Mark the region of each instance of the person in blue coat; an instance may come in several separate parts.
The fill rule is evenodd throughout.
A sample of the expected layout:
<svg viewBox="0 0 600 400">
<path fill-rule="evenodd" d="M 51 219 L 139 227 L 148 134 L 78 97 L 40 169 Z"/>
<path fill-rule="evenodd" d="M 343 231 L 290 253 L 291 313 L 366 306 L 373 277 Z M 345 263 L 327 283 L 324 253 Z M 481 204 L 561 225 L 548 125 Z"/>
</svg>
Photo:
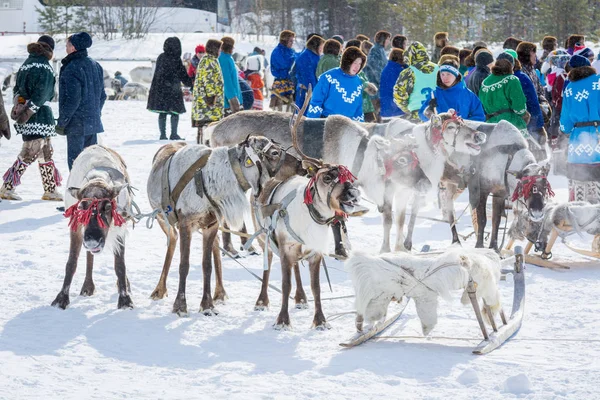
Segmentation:
<svg viewBox="0 0 600 400">
<path fill-rule="evenodd" d="M 222 73 L 224 86 L 224 112 L 226 116 L 236 112 L 240 111 L 243 100 L 241 89 L 238 79 L 238 71 L 232 56 L 235 40 L 230 37 L 224 37 L 220 40 L 222 41 L 221 52 L 218 58 Z"/>
<path fill-rule="evenodd" d="M 357 75 L 362 69 L 366 63 L 367 57 L 359 48 L 353 46 L 347 48 L 344 52 L 342 56 L 340 67 L 329 70 L 321 75 L 313 92 L 306 116 L 309 118 L 325 118 L 330 115 L 342 115 L 350 118 L 356 121 L 364 122 L 362 91 L 363 88 L 361 79 Z"/>
<path fill-rule="evenodd" d="M 565 134 L 570 135 L 567 157 L 567 176 L 569 180 L 569 201 L 587 201 L 593 203 L 600 203 L 600 77 L 592 67 L 588 59 L 582 56 L 575 55 L 568 61 L 572 69 L 569 73 L 569 84 L 564 91 L 560 121 L 560 128 Z"/>
<path fill-rule="evenodd" d="M 402 70 L 408 67 L 404 62 L 404 58 L 403 56 L 404 50 L 396 48 L 390 52 L 389 59 L 381 74 L 379 93 L 380 93 L 380 114 L 382 118 L 387 118 L 400 116 L 405 113 L 393 102 L 393 92 L 394 86 Z"/>
<path fill-rule="evenodd" d="M 106 99 L 104 88 L 103 69 L 98 63 L 88 56 L 87 50 L 92 44 L 92 37 L 86 32 L 79 32 L 69 37 L 66 44 L 67 56 L 62 60 L 59 82 L 59 115 L 56 132 L 67 136 L 68 167 L 70 171 L 74 161 L 77 157 L 86 147 L 97 144 L 97 134 L 104 131 L 101 119 L 101 112 Z"/>
<path fill-rule="evenodd" d="M 288 30 L 283 30 L 279 36 L 279 43 L 271 53 L 270 63 L 271 73 L 274 79 L 272 89 L 272 93 L 269 107 L 274 110 L 281 110 L 284 103 L 293 101 L 294 87 L 293 83 L 290 77 L 290 71 L 295 61 L 297 54 L 292 48 L 295 38 L 295 33 Z"/>
<path fill-rule="evenodd" d="M 424 121 L 428 121 L 434 110 L 438 113 L 446 112 L 450 109 L 454 109 L 458 115 L 464 119 L 485 122 L 486 118 L 482 104 L 478 97 L 466 87 L 458 68 L 458 63 L 451 65 L 447 64 L 440 66 L 437 76 L 437 86 L 434 91 L 429 93 L 419 112 L 420 118 Z"/>
<path fill-rule="evenodd" d="M 322 47 L 325 41 L 320 35 L 313 35 L 306 43 L 306 47 L 298 56 L 296 60 L 296 65 L 295 69 L 296 73 L 296 105 L 302 107 L 306 93 L 308 89 L 309 85 L 314 88 L 317 83 L 317 78 L 316 73 L 317 67 L 322 51 Z"/>
</svg>

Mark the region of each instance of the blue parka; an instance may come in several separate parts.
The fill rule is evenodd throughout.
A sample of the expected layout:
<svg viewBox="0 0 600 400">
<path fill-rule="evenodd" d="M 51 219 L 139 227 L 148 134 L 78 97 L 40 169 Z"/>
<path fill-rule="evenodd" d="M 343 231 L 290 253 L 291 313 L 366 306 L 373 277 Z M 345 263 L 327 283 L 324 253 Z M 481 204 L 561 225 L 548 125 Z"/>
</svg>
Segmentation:
<svg viewBox="0 0 600 400">
<path fill-rule="evenodd" d="M 309 118 L 324 118 L 330 115 L 343 115 L 360 122 L 364 122 L 362 91 L 363 88 L 361 80 L 357 75 L 352 76 L 343 72 L 341 68 L 335 68 L 326 72 L 321 75 L 314 90 L 306 116 Z"/>
<path fill-rule="evenodd" d="M 481 102 L 475 94 L 467 88 L 461 77 L 459 76 L 460 81 L 450 88 L 442 88 L 438 85 L 433 92 L 437 103 L 437 113 L 445 112 L 452 108 L 458 113 L 456 114 L 464 119 L 485 122 L 486 120 L 485 113 Z M 431 91 L 428 95 L 419 112 L 420 117 L 424 122 L 429 120 L 423 113 L 428 106 L 431 99 Z M 439 81 L 439 73 L 438 78 Z"/>
<path fill-rule="evenodd" d="M 514 74 L 519 80 L 526 98 L 526 104 L 527 110 L 530 114 L 530 120 L 527 126 L 528 130 L 536 132 L 540 130 L 544 125 L 544 121 L 537 94 L 534 86 L 530 78 L 520 70 L 515 70 Z"/>
<path fill-rule="evenodd" d="M 306 47 L 298 56 L 296 60 L 295 74 L 296 78 L 296 104 L 300 107 L 302 107 L 306 93 L 306 92 L 310 84 L 313 89 L 317 85 L 317 80 L 316 71 L 320 56 Z"/>
<path fill-rule="evenodd" d="M 296 52 L 292 49 L 280 43 L 276 47 L 273 51 L 271 55 L 270 65 L 271 67 L 271 73 L 274 79 L 290 79 L 289 72 L 296 59 Z"/>
<path fill-rule="evenodd" d="M 231 54 L 221 52 L 218 58 L 222 73 L 224 85 L 224 108 L 226 109 L 230 108 L 229 99 L 237 97 L 241 108 L 243 101 L 240 85 L 238 79 L 238 72 Z"/>
<path fill-rule="evenodd" d="M 379 91 L 380 95 L 380 115 L 383 117 L 393 117 L 402 115 L 405 113 L 394 103 L 393 94 L 394 86 L 402 70 L 403 70 L 408 66 L 399 64 L 394 61 L 388 61 L 381 74 Z"/>
</svg>

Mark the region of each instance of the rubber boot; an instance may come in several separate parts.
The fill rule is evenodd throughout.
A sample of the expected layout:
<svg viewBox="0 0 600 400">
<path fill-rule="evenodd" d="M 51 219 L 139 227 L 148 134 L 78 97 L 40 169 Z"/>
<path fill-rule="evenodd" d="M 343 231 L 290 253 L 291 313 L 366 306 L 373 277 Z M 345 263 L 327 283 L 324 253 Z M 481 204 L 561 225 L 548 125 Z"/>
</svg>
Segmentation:
<svg viewBox="0 0 600 400">
<path fill-rule="evenodd" d="M 49 161 L 44 163 L 38 163 L 45 193 L 42 197 L 42 200 L 53 201 L 63 201 L 63 197 L 57 190 L 57 186 L 61 186 L 62 178 L 60 174 L 53 161 L 54 160 Z"/>
<path fill-rule="evenodd" d="M 170 125 L 171 123 L 171 134 L 169 138 L 171 140 L 184 140 L 184 138 L 180 137 L 177 132 L 178 130 L 179 115 L 175 114 L 171 114 Z"/>
<path fill-rule="evenodd" d="M 160 140 L 166 140 L 168 139 L 166 135 L 166 119 L 167 115 L 164 113 L 160 113 L 159 116 L 158 120 L 160 135 Z"/>
<path fill-rule="evenodd" d="M 21 177 L 29 165 L 23 161 L 19 157 L 15 162 L 7 171 L 3 176 L 4 182 L 0 190 L 0 199 L 11 200 L 22 200 L 22 198 L 16 194 L 14 188 L 20 184 Z"/>
</svg>

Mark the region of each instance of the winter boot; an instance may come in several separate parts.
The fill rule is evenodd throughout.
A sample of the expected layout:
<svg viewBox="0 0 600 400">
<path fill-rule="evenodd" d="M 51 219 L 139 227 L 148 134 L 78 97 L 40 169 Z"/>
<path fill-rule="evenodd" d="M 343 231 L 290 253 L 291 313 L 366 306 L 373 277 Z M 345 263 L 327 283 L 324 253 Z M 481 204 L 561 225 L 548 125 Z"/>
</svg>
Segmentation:
<svg viewBox="0 0 600 400">
<path fill-rule="evenodd" d="M 4 182 L 0 190 L 0 198 L 8 200 L 22 200 L 22 198 L 15 193 L 14 188 L 20 184 L 21 177 L 29 165 L 23 161 L 19 157 L 15 162 L 7 171 L 3 176 Z"/>
<path fill-rule="evenodd" d="M 166 118 L 167 114 L 161 113 L 158 120 L 159 126 L 160 136 L 159 140 L 166 140 L 168 139 L 166 135 Z"/>
<path fill-rule="evenodd" d="M 185 139 L 179 136 L 177 132 L 178 130 L 179 115 L 175 114 L 171 114 L 171 118 L 170 122 L 171 126 L 171 134 L 169 138 L 171 140 L 185 140 Z"/>
<path fill-rule="evenodd" d="M 345 223 L 341 220 L 337 220 L 331 225 L 333 233 L 335 245 L 335 255 L 341 259 L 345 259 L 349 256 L 344 243 L 344 239 L 342 234 L 342 230 L 345 230 Z"/>
<path fill-rule="evenodd" d="M 53 160 L 44 163 L 38 162 L 43 185 L 45 193 L 42 197 L 42 200 L 55 201 L 63 201 L 62 195 L 56 190 L 57 186 L 61 186 L 62 178 L 60 174 L 53 161 Z"/>
</svg>

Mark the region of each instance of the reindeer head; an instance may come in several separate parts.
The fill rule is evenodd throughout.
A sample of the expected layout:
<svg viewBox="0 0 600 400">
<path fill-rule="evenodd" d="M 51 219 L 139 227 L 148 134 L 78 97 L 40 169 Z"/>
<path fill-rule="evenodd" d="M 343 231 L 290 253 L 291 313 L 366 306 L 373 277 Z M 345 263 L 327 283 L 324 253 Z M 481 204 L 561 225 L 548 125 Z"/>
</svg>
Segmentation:
<svg viewBox="0 0 600 400">
<path fill-rule="evenodd" d="M 457 152 L 473 155 L 478 155 L 481 151 L 481 146 L 486 140 L 486 134 L 471 128 L 465 124 L 461 118 L 457 116 L 456 111 L 450 108 L 449 112 L 433 115 L 430 121 L 430 127 L 427 131 L 428 138 L 434 147 L 438 147 L 447 155 Z"/>
<path fill-rule="evenodd" d="M 110 229 L 114 226 L 120 227 L 126 222 L 122 215 L 117 211 L 117 198 L 123 189 L 127 186 L 124 180 L 118 181 L 113 181 L 97 174 L 86 177 L 89 178 L 85 185 L 80 188 L 76 188 L 72 187 L 68 189 L 71 195 L 78 200 L 75 204 L 68 208 L 64 214 L 65 217 L 70 218 L 69 225 L 73 231 L 77 231 L 83 225 L 83 244 L 86 249 L 92 253 L 99 253 L 104 249 Z"/>
<path fill-rule="evenodd" d="M 512 175 L 518 180 L 512 196 L 511 200 L 516 203 L 517 208 L 521 203 L 526 208 L 530 219 L 534 222 L 538 222 L 544 218 L 544 208 L 549 197 L 553 197 L 554 193 L 547 179 L 547 175 L 549 171 L 549 164 L 544 162 L 540 164 L 535 163 L 527 165 L 522 171 L 507 171 L 507 173 Z"/>
<path fill-rule="evenodd" d="M 303 106 L 294 119 L 294 114 L 290 122 L 291 128 L 292 142 L 295 149 L 302 159 L 302 166 L 306 170 L 310 180 L 305 190 L 304 197 L 304 203 L 323 213 L 327 210 L 333 211 L 336 213 L 352 213 L 360 200 L 360 193 L 357 187 L 353 183 L 356 178 L 352 174 L 345 166 L 341 165 L 325 163 L 321 160 L 309 157 L 303 153 L 298 144 L 296 132 L 302 116 L 307 108 L 312 92 L 310 85 Z"/>
<path fill-rule="evenodd" d="M 248 136 L 245 141 L 236 146 L 236 153 L 244 175 L 256 195 L 260 194 L 262 188 L 268 179 L 275 177 L 281 180 L 285 180 L 292 176 L 305 174 L 301 161 L 296 157 L 288 153 L 277 143 L 262 136 Z"/>
</svg>

